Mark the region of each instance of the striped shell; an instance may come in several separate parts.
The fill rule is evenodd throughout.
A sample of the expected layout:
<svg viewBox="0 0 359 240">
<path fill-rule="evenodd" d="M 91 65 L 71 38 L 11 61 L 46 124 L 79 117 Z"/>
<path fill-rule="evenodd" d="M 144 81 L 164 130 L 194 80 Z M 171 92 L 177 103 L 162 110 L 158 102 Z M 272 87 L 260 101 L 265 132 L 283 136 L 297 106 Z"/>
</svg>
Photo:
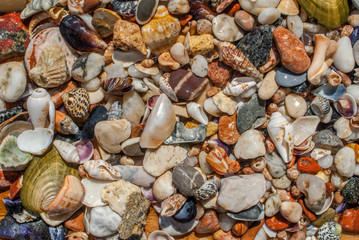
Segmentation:
<svg viewBox="0 0 359 240">
<path fill-rule="evenodd" d="M 168 81 L 169 81 L 170 75 L 169 73 L 165 73 L 160 79 L 159 81 L 159 85 L 162 91 L 172 100 L 176 102 L 178 102 L 178 99 L 175 92 L 170 85 Z"/>
<path fill-rule="evenodd" d="M 240 72 L 241 73 L 254 78 L 261 80 L 264 79 L 262 75 L 242 52 L 236 48 L 236 46 L 231 43 L 227 42 L 222 42 L 216 41 L 215 43 L 219 49 L 220 53 L 220 57 L 222 61 L 226 64 L 230 66 L 235 70 Z"/>
<path fill-rule="evenodd" d="M 76 210 L 82 205 L 81 202 L 84 196 L 85 192 L 84 188 L 78 178 L 69 174 L 65 179 L 62 187 L 60 191 L 57 195 L 53 202 L 51 202 L 47 209 L 47 215 L 58 215 L 68 213 Z"/>
<path fill-rule="evenodd" d="M 133 90 L 132 79 L 131 77 L 116 77 L 114 78 L 110 78 L 103 81 L 102 86 L 106 93 L 114 95 L 122 95 L 129 92 Z"/>
<path fill-rule="evenodd" d="M 208 163 L 217 174 L 221 175 L 225 175 L 231 173 L 235 173 L 239 171 L 240 170 L 240 166 L 238 162 L 229 158 L 227 154 L 223 148 L 219 147 L 218 147 L 214 149 L 208 154 L 206 159 Z"/>
<path fill-rule="evenodd" d="M 311 104 L 311 108 L 314 114 L 321 118 L 323 117 L 330 112 L 331 109 L 329 100 L 323 96 L 317 95 L 314 99 Z"/>
<path fill-rule="evenodd" d="M 218 191 L 219 186 L 217 185 L 219 184 L 214 181 L 211 180 L 207 181 L 195 192 L 195 193 L 194 197 L 198 200 L 200 201 L 209 199 L 210 198 L 215 195 Z"/>
<path fill-rule="evenodd" d="M 118 171 L 111 165 L 105 161 L 103 160 L 90 160 L 86 162 L 85 162 L 83 166 L 89 176 L 97 179 L 106 180 L 116 180 L 121 179 L 121 175 L 119 171 Z"/>
<path fill-rule="evenodd" d="M 233 80 L 232 82 L 228 83 L 226 87 L 223 89 L 223 93 L 224 93 L 229 96 L 239 96 L 243 93 L 244 93 L 248 90 L 256 85 L 256 82 L 254 81 L 245 82 L 241 82 Z"/>
<path fill-rule="evenodd" d="M 90 104 L 89 95 L 87 91 L 83 88 L 77 88 L 75 89 L 65 93 L 62 97 L 63 102 L 66 109 L 72 117 L 80 118 L 85 117 L 89 110 Z"/>
<path fill-rule="evenodd" d="M 161 204 L 161 216 L 166 217 L 170 217 L 174 215 L 184 204 L 187 200 L 187 199 L 188 198 L 181 194 L 175 194 L 165 199 Z"/>
<path fill-rule="evenodd" d="M 339 240 L 341 237 L 342 228 L 341 227 L 337 222 L 332 221 L 324 223 L 321 227 L 320 227 L 318 232 L 317 235 L 318 240 Z"/>
</svg>

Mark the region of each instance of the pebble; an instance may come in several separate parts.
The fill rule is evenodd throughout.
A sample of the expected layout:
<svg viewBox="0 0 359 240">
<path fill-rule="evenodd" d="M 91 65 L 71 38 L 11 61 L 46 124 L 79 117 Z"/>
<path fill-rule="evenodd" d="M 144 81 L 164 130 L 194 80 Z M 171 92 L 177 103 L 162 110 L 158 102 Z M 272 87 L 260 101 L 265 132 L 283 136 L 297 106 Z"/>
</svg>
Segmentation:
<svg viewBox="0 0 359 240">
<path fill-rule="evenodd" d="M 341 193 L 344 198 L 344 199 L 346 202 L 354 204 L 358 202 L 359 198 L 359 178 L 357 177 L 353 177 L 349 179 L 349 180 L 345 185 Z"/>
<path fill-rule="evenodd" d="M 286 68 L 284 67 L 280 67 L 277 71 L 275 77 L 276 81 L 279 86 L 286 87 L 292 87 L 297 86 L 303 83 L 307 80 L 307 76 L 306 73 L 298 74 L 296 74 L 290 71 Z"/>
<path fill-rule="evenodd" d="M 266 160 L 267 166 L 267 168 L 271 175 L 272 176 L 275 178 L 279 178 L 286 174 L 286 170 L 287 168 L 284 162 L 278 154 L 274 151 L 271 153 L 266 153 L 264 156 Z"/>
<path fill-rule="evenodd" d="M 256 120 L 261 117 L 265 116 L 265 106 L 266 102 L 262 100 L 261 100 L 256 94 L 252 96 L 251 100 L 239 107 L 237 111 L 237 128 L 240 133 L 241 133 L 251 128 Z"/>
<path fill-rule="evenodd" d="M 321 170 L 321 168 L 318 163 L 313 160 L 312 158 L 307 157 L 303 157 L 298 160 L 297 165 L 298 170 L 304 173 L 314 174 Z"/>
<path fill-rule="evenodd" d="M 276 70 L 272 70 L 265 76 L 258 90 L 258 97 L 263 100 L 269 100 L 276 92 L 279 88 L 279 86 L 277 82 L 276 81 Z"/>
<path fill-rule="evenodd" d="M 335 152 L 342 148 L 344 146 L 342 142 L 332 131 L 328 130 L 322 130 L 315 134 L 312 139 L 316 145 L 316 147 L 321 148 L 327 149 Z"/>
<path fill-rule="evenodd" d="M 333 57 L 335 67 L 339 70 L 345 73 L 347 73 L 351 72 L 354 68 L 355 67 L 355 63 L 352 46 L 349 37 L 342 37 L 337 41 L 338 48 L 336 52 Z"/>
<path fill-rule="evenodd" d="M 251 31 L 253 28 L 255 24 L 255 18 L 250 14 L 245 11 L 241 10 L 240 10 L 235 13 L 234 18 L 235 22 L 243 29 L 246 31 Z"/>
<path fill-rule="evenodd" d="M 345 230 L 351 232 L 355 233 L 359 233 L 359 225 L 357 224 L 359 220 L 359 210 L 351 209 L 347 209 L 349 210 L 345 210 L 341 217 L 339 221 L 340 226 Z"/>
<path fill-rule="evenodd" d="M 234 219 L 244 221 L 256 221 L 260 220 L 264 218 L 264 211 L 261 204 L 259 202 L 258 204 L 246 210 L 240 211 L 242 212 L 236 213 L 228 212 L 227 215 L 228 215 Z"/>
<path fill-rule="evenodd" d="M 355 167 L 355 155 L 354 150 L 348 147 L 344 147 L 337 152 L 334 158 L 334 163 L 337 170 L 340 175 L 346 177 L 352 177 L 354 173 Z"/>
<path fill-rule="evenodd" d="M 186 196 L 189 197 L 194 196 L 195 192 L 204 184 L 204 180 L 200 172 L 198 171 L 193 167 L 183 164 L 179 164 L 174 167 L 173 170 L 172 180 L 177 189 Z"/>
<path fill-rule="evenodd" d="M 320 227 L 327 222 L 333 221 L 335 217 L 336 213 L 334 209 L 333 208 L 329 208 L 329 209 L 319 216 L 313 223 L 314 226 L 316 227 Z"/>
<path fill-rule="evenodd" d="M 191 222 L 187 223 L 180 223 L 176 221 L 171 217 L 164 217 L 160 216 L 159 219 L 160 228 L 167 233 L 172 236 L 178 236 L 183 235 L 192 231 L 196 227 L 199 222 L 198 220 L 192 220 Z"/>
<path fill-rule="evenodd" d="M 271 181 L 273 186 L 280 189 L 284 189 L 288 188 L 291 184 L 291 180 L 285 175 L 283 175 L 283 176 L 277 179 L 278 178 L 275 178 Z"/>
<path fill-rule="evenodd" d="M 264 155 L 266 152 L 265 146 L 260 132 L 257 130 L 251 129 L 242 133 L 239 138 L 235 146 L 234 150 L 234 154 L 237 158 L 250 159 L 256 158 Z"/>
<path fill-rule="evenodd" d="M 184 65 L 188 64 L 190 60 L 187 52 L 183 44 L 181 43 L 176 43 L 171 47 L 170 52 L 170 53 L 173 59 L 179 63 L 183 65 Z"/>
<path fill-rule="evenodd" d="M 114 234 L 118 232 L 117 228 L 120 224 L 122 221 L 122 217 L 114 211 L 113 212 L 109 206 L 104 206 L 102 207 L 96 207 L 91 209 L 89 218 L 88 229 L 91 234 L 97 237 L 106 237 Z"/>
<path fill-rule="evenodd" d="M 304 115 L 307 111 L 307 104 L 305 100 L 302 96 L 299 95 L 294 93 L 290 93 L 292 94 L 288 94 L 285 98 L 285 106 L 288 113 L 291 117 L 296 119 L 297 118 L 304 116 Z"/>
<path fill-rule="evenodd" d="M 279 194 L 272 194 L 266 199 L 264 207 L 264 212 L 266 217 L 272 217 L 278 213 L 280 208 L 280 206 L 282 202 L 279 196 Z"/>
<path fill-rule="evenodd" d="M 201 35 L 202 34 L 212 34 L 212 23 L 206 19 L 199 19 L 197 22 L 196 29 L 197 27 L 197 33 Z"/>
<path fill-rule="evenodd" d="M 220 229 L 220 221 L 217 215 L 216 211 L 212 210 L 207 210 L 204 214 L 200 221 L 196 227 L 195 229 L 196 233 L 201 234 L 210 234 Z"/>
<path fill-rule="evenodd" d="M 280 231 L 285 230 L 288 226 L 289 228 L 290 222 L 285 219 L 282 215 L 278 213 L 274 216 L 270 218 L 267 218 L 265 221 L 266 226 L 270 229 L 274 231 Z"/>
<path fill-rule="evenodd" d="M 237 102 L 236 102 L 231 98 L 227 96 L 221 91 L 221 92 L 212 97 L 212 99 L 214 103 L 218 108 L 221 111 L 230 115 L 233 115 L 235 112 L 237 108 Z"/>
<path fill-rule="evenodd" d="M 261 12 L 258 16 L 258 22 L 264 25 L 265 24 L 272 24 L 277 21 L 281 14 L 279 10 L 273 7 L 269 7 L 267 8 L 266 8 L 262 11 Z"/>
<path fill-rule="evenodd" d="M 169 197 L 176 192 L 176 188 L 173 186 L 172 179 L 172 174 L 170 171 L 166 171 L 166 172 L 156 179 L 152 187 L 153 194 L 156 200 L 158 201 L 162 201 Z"/>
<path fill-rule="evenodd" d="M 305 72 L 309 68 L 311 61 L 307 54 L 303 43 L 290 31 L 284 28 L 280 27 L 274 30 L 273 33 L 274 41 L 275 43 L 281 58 L 281 62 L 285 68 L 289 70 L 294 73 L 300 74 Z"/>
<path fill-rule="evenodd" d="M 189 42 L 189 53 L 194 56 L 197 55 L 204 55 L 214 49 L 213 36 L 209 34 L 203 34 L 199 35 L 191 36 Z"/>
<path fill-rule="evenodd" d="M 170 0 L 167 6 L 170 13 L 171 13 L 175 15 L 185 14 L 189 12 L 190 10 L 190 6 L 187 0 Z"/>
<path fill-rule="evenodd" d="M 300 204 L 296 202 L 282 202 L 280 205 L 280 212 L 283 217 L 290 222 L 295 223 L 299 222 L 299 221 L 302 216 L 302 208 Z"/>
<path fill-rule="evenodd" d="M 231 42 L 237 41 L 242 38 L 244 34 L 243 33 L 242 31 L 235 22 L 233 17 L 228 16 L 230 15 L 225 14 L 221 14 L 219 15 L 213 19 L 212 24 L 212 31 L 216 38 L 222 41 L 226 41 Z"/>
<path fill-rule="evenodd" d="M 195 75 L 199 77 L 203 77 L 207 76 L 208 70 L 208 63 L 205 57 L 201 55 L 196 55 L 193 59 L 191 65 L 191 70 Z"/>
<path fill-rule="evenodd" d="M 230 231 L 235 223 L 236 223 L 236 220 L 230 217 L 226 214 L 224 213 L 220 213 L 219 216 L 220 229 L 221 229 L 226 232 Z"/>
<path fill-rule="evenodd" d="M 208 65 L 208 75 L 209 79 L 213 82 L 214 85 L 221 87 L 225 87 L 230 78 L 232 70 L 230 67 L 219 61 L 214 61 Z"/>
<path fill-rule="evenodd" d="M 257 204 L 264 194 L 266 190 L 266 183 L 263 175 L 259 174 L 253 174 L 251 175 L 247 175 L 233 176 L 221 179 L 221 186 L 220 191 L 218 197 L 218 204 L 222 207 L 227 210 L 236 213 L 248 209 L 253 206 Z"/>
</svg>

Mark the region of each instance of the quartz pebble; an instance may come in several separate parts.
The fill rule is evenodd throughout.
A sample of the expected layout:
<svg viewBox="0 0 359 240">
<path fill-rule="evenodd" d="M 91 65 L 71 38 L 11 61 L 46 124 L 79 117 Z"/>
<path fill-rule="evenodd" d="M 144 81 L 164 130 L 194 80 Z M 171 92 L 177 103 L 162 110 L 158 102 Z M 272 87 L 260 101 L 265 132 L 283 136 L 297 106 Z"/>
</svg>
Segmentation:
<svg viewBox="0 0 359 240">
<path fill-rule="evenodd" d="M 199 77 L 203 77 L 207 76 L 208 70 L 208 64 L 206 58 L 201 55 L 196 55 L 193 59 L 191 65 L 191 69 L 194 74 Z"/>
<path fill-rule="evenodd" d="M 265 147 L 260 132 L 256 130 L 248 130 L 241 134 L 235 146 L 234 153 L 237 158 L 242 157 L 240 158 L 247 159 L 252 159 L 257 157 L 262 156 L 266 153 Z"/>
<path fill-rule="evenodd" d="M 293 223 L 298 223 L 302 215 L 302 208 L 300 204 L 295 202 L 282 202 L 280 205 L 280 212 L 283 217 L 287 220 Z"/>
<path fill-rule="evenodd" d="M 304 114 L 307 112 L 307 105 L 305 99 L 299 95 L 292 93 L 288 95 L 287 95 L 285 99 L 285 103 L 286 109 L 289 115 L 294 118 L 298 118 L 305 115 Z"/>
<path fill-rule="evenodd" d="M 265 24 L 271 24 L 275 22 L 279 18 L 281 14 L 279 10 L 275 8 L 271 7 L 267 7 L 269 8 L 265 8 L 258 16 L 258 22 L 264 25 Z"/>
<path fill-rule="evenodd" d="M 231 16 L 225 14 L 221 14 L 214 18 L 212 22 L 212 30 L 214 34 L 219 40 L 223 41 L 227 41 L 231 42 L 236 41 L 243 37 L 243 33 L 242 32 L 235 22 L 233 17 L 229 17 Z"/>
<path fill-rule="evenodd" d="M 335 156 L 334 161 L 336 168 L 341 176 L 348 177 L 352 177 L 354 173 L 355 167 L 355 156 L 354 151 L 350 148 L 348 147 L 344 147 L 337 152 Z"/>
</svg>

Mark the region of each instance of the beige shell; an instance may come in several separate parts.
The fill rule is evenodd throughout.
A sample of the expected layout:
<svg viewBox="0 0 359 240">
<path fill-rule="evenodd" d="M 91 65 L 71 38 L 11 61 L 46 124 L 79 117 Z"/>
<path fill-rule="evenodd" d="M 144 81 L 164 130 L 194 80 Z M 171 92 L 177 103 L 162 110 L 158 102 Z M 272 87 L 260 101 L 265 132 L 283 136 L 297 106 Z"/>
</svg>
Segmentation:
<svg viewBox="0 0 359 240">
<path fill-rule="evenodd" d="M 90 160 L 86 162 L 85 162 L 83 166 L 86 171 L 90 177 L 91 177 L 102 180 L 116 180 L 121 179 L 121 175 L 119 171 L 118 171 L 111 165 L 105 161 L 100 159 L 98 160 Z"/>
<path fill-rule="evenodd" d="M 282 13 L 280 14 L 287 15 L 297 15 L 299 12 L 299 4 L 298 6 L 297 0 L 281 0 L 277 7 L 277 9 Z"/>
<path fill-rule="evenodd" d="M 168 11 L 166 7 L 161 5 L 159 6 L 155 15 L 149 23 L 143 26 L 141 30 L 146 46 L 150 48 L 152 52 L 156 54 L 160 54 L 166 51 L 168 51 L 175 42 L 180 33 L 181 27 L 180 23 L 178 19 L 171 16 Z"/>
</svg>

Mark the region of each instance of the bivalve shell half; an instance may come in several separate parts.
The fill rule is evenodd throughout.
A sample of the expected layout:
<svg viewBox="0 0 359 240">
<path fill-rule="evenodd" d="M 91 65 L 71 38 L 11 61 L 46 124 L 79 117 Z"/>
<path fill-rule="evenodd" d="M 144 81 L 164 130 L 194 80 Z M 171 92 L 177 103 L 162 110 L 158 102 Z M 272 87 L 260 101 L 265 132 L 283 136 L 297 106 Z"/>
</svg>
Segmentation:
<svg viewBox="0 0 359 240">
<path fill-rule="evenodd" d="M 345 118 L 352 118 L 357 112 L 357 105 L 355 100 L 354 97 L 347 93 L 344 93 L 337 101 L 334 105 L 335 109 Z"/>
<path fill-rule="evenodd" d="M 299 6 L 297 2 L 297 0 L 281 0 L 277 7 L 277 9 L 282 13 L 280 14 L 287 15 L 295 15 L 299 14 Z"/>
<path fill-rule="evenodd" d="M 141 25 L 143 25 L 149 22 L 155 13 L 157 9 L 159 1 L 160 0 L 140 0 L 136 8 L 136 22 Z"/>
<path fill-rule="evenodd" d="M 28 153 L 22 151 L 18 148 L 17 143 L 17 137 L 16 137 L 12 135 L 8 135 L 2 142 L 0 146 L 0 163 L 2 167 L 3 171 L 5 166 L 6 168 L 11 167 L 15 167 L 16 169 L 23 170 L 31 159 L 32 159 L 32 155 Z"/>
</svg>

